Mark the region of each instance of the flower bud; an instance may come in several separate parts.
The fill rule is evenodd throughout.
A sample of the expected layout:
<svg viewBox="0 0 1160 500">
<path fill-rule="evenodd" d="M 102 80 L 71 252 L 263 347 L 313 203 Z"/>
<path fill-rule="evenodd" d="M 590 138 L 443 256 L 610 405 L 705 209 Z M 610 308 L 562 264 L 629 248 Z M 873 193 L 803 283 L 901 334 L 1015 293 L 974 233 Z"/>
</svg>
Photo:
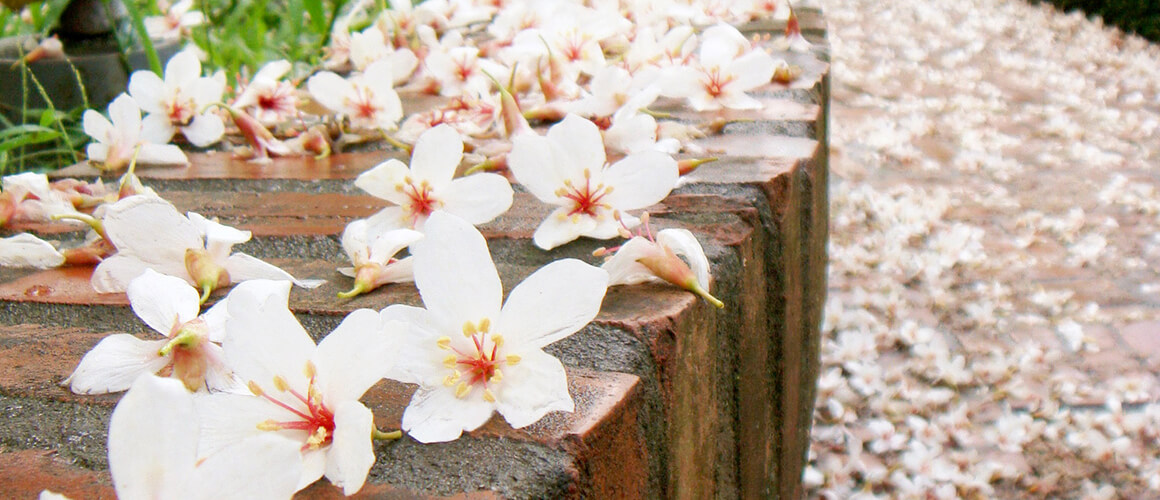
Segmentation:
<svg viewBox="0 0 1160 500">
<path fill-rule="evenodd" d="M 187 272 L 198 288 L 202 291 L 201 301 L 203 304 L 212 291 L 218 288 L 227 286 L 231 283 L 228 271 L 216 263 L 205 249 L 190 248 L 186 250 L 184 261 Z"/>
</svg>

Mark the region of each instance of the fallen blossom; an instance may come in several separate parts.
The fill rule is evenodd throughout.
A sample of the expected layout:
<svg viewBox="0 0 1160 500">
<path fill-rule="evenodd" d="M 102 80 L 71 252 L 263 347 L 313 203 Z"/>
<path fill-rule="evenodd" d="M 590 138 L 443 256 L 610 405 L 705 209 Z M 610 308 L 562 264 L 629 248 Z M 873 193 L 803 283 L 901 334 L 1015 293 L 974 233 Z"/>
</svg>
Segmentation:
<svg viewBox="0 0 1160 500">
<path fill-rule="evenodd" d="M 107 236 L 118 252 L 100 263 L 93 272 L 91 283 L 99 293 L 123 292 L 132 280 L 148 269 L 183 279 L 201 290 L 203 303 L 212 290 L 250 279 L 283 279 L 309 289 L 322 283 L 312 280 L 296 280 L 286 271 L 244 253 L 230 253 L 232 246 L 249 240 L 252 234 L 207 219 L 193 212 L 184 217 L 166 200 L 139 195 L 121 199 L 110 206 L 104 218 L 104 226 Z"/>
<path fill-rule="evenodd" d="M 293 440 L 302 452 L 299 458 L 302 468 L 295 489 L 303 489 L 324 475 L 348 496 L 360 490 L 375 459 L 371 435 L 376 433 L 371 412 L 358 399 L 391 369 L 398 351 L 397 343 L 405 324 L 387 320 L 385 314 L 363 308 L 351 313 L 317 345 L 287 307 L 290 283 L 259 280 L 240 284 L 228 296 L 226 335 L 223 345 L 225 356 L 239 378 L 246 382 L 252 394 L 213 394 L 195 399 L 204 427 L 198 449 L 211 454 L 237 441 L 269 433 Z"/>
<path fill-rule="evenodd" d="M 403 413 L 402 428 L 414 439 L 426 443 L 453 440 L 485 423 L 497 410 L 513 428 L 522 428 L 535 422 L 551 411 L 573 411 L 574 403 L 568 392 L 567 377 L 561 362 L 541 350 L 544 346 L 569 336 L 591 321 L 599 310 L 609 279 L 606 272 L 574 259 L 557 260 L 535 272 L 512 290 L 501 308 L 502 285 L 483 236 L 469 223 L 444 212 L 435 212 L 427 222 L 425 238 L 413 244 L 415 278 L 425 309 L 397 304 L 384 309 L 384 316 L 408 321 L 410 328 L 401 341 L 398 365 L 389 377 L 420 386 Z"/>
<path fill-rule="evenodd" d="M 191 396 L 178 381 L 142 374 L 114 409 L 109 421 L 108 440 L 108 466 L 117 497 L 124 500 L 150 500 L 160 498 L 215 499 L 284 499 L 292 496 L 301 467 L 297 443 L 277 436 L 261 436 L 235 442 L 215 453 L 199 455 L 199 418 Z"/>
<path fill-rule="evenodd" d="M 558 206 L 540 225 L 534 233 L 534 242 L 540 248 L 551 249 L 582 236 L 605 239 L 617 236 L 622 225 L 630 229 L 639 224 L 639 220 L 625 211 L 648 207 L 663 200 L 675 186 L 678 175 L 677 163 L 669 155 L 652 150 L 635 153 L 611 165 L 607 165 L 603 140 L 596 124 L 575 115 L 568 115 L 564 120 L 550 128 L 546 137 L 528 133 L 515 135 L 508 163 L 512 173 L 530 192 L 543 202 Z"/>
</svg>

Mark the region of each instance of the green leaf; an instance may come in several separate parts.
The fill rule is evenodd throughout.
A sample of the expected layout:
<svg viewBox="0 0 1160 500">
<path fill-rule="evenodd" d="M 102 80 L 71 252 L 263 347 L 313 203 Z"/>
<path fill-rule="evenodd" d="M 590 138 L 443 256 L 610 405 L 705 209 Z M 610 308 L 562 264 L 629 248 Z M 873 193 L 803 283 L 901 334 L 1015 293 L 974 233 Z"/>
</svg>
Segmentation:
<svg viewBox="0 0 1160 500">
<path fill-rule="evenodd" d="M 33 133 L 22 135 L 0 142 L 0 152 L 5 152 L 20 147 L 28 145 L 50 142 L 60 137 L 60 133 L 54 130 L 50 130 L 46 132 Z"/>
<path fill-rule="evenodd" d="M 320 34 L 325 32 L 328 25 L 328 21 L 325 14 L 321 0 L 304 0 L 304 6 L 307 12 L 309 13 L 314 31 Z"/>
</svg>

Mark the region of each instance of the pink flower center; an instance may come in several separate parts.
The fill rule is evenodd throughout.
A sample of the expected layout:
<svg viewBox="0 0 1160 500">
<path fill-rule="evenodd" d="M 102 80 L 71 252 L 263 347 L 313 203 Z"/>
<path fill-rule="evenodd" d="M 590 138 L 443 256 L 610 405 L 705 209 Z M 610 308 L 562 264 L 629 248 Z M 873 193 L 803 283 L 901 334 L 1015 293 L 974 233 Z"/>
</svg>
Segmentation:
<svg viewBox="0 0 1160 500">
<path fill-rule="evenodd" d="M 193 100 L 188 98 L 182 100 L 180 96 L 175 96 L 167 105 L 167 115 L 171 123 L 177 126 L 184 126 L 189 124 L 192 120 L 197 111 L 196 106 Z"/>
<path fill-rule="evenodd" d="M 433 189 L 428 181 L 424 180 L 416 184 L 412 178 L 406 177 L 404 182 L 396 185 L 396 190 L 405 193 L 409 199 L 402 207 L 405 215 L 409 220 L 413 228 L 420 219 L 424 219 L 441 206 L 442 202 L 432 194 Z"/>
<path fill-rule="evenodd" d="M 312 362 L 307 362 L 306 371 L 308 383 L 305 395 L 288 386 L 286 380 L 280 376 L 275 376 L 273 382 L 278 392 L 290 395 L 289 403 L 279 400 L 265 391 L 254 381 L 249 382 L 249 388 L 254 394 L 291 413 L 298 418 L 287 421 L 266 420 L 258 424 L 258 429 L 267 431 L 284 430 L 300 430 L 308 432 L 308 436 L 302 448 L 303 451 L 318 449 L 331 444 L 335 427 L 334 412 L 325 405 L 316 385 L 316 371 Z"/>
<path fill-rule="evenodd" d="M 257 100 L 258 107 L 264 111 L 279 113 L 288 113 L 294 111 L 293 87 L 280 84 L 275 87 L 260 93 Z"/>
<path fill-rule="evenodd" d="M 466 82 L 470 76 L 472 76 L 475 72 L 476 66 L 474 58 L 470 58 L 465 55 L 464 57 L 456 61 L 455 62 L 455 76 L 462 82 Z"/>
<path fill-rule="evenodd" d="M 579 216 L 583 215 L 598 217 L 600 209 L 612 209 L 609 204 L 602 202 L 603 198 L 613 191 L 613 187 L 599 183 L 593 186 L 590 169 L 584 169 L 584 180 L 582 185 L 577 185 L 570 180 L 565 180 L 564 187 L 556 191 L 556 195 L 572 202 L 572 207 L 566 215 L 571 216 Z"/>
<path fill-rule="evenodd" d="M 489 334 L 490 322 L 489 318 L 484 318 L 477 324 L 466 322 L 463 328 L 463 335 L 471 341 L 471 345 L 464 349 L 451 344 L 451 337 L 441 337 L 437 342 L 439 348 L 451 351 L 444 359 L 444 366 L 452 370 L 451 374 L 444 378 L 444 385 L 450 387 L 455 386 L 455 396 L 462 398 L 478 386 L 483 392 L 483 398 L 490 403 L 496 400 L 490 386 L 499 383 L 502 378 L 501 366 L 513 366 L 520 361 L 520 357 L 515 355 L 500 356 L 504 340 L 500 334 Z"/>
<path fill-rule="evenodd" d="M 371 89 L 359 86 L 355 86 L 355 97 L 347 99 L 348 107 L 353 108 L 355 117 L 368 119 L 372 118 L 378 113 L 379 108 L 374 101 L 374 94 Z"/>
<path fill-rule="evenodd" d="M 705 88 L 707 93 L 714 97 L 720 96 L 724 91 L 724 87 L 728 85 L 733 79 L 732 75 L 723 77 L 720 72 L 719 68 L 715 67 L 705 70 L 705 75 L 707 79 L 704 83 Z"/>
</svg>

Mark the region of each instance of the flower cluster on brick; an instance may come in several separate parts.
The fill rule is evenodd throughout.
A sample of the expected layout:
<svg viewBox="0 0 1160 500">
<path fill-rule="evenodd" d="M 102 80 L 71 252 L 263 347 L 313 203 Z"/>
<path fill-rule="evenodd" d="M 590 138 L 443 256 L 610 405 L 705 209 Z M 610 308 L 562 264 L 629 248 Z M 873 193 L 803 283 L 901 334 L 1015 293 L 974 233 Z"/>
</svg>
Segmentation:
<svg viewBox="0 0 1160 500">
<path fill-rule="evenodd" d="M 166 496 L 177 490 L 196 497 L 238 496 L 284 498 L 324 477 L 349 496 L 360 490 L 375 460 L 373 440 L 408 436 L 422 443 L 449 441 L 478 428 L 498 412 L 515 429 L 531 425 L 553 411 L 574 411 L 565 368 L 543 348 L 577 332 L 596 317 L 609 286 L 662 280 L 696 293 L 718 308 L 725 305 L 710 294 L 709 260 L 693 232 L 671 226 L 654 234 L 645 210 L 667 198 L 685 174 L 710 159 L 693 141 L 713 128 L 674 117 L 673 108 L 752 110 L 766 105 L 750 92 L 775 80 L 774 41 L 747 38 L 733 25 L 786 12 L 771 1 L 613 2 L 494 2 L 478 0 L 433 0 L 416 4 L 399 0 L 376 12 L 371 2 L 356 2 L 336 20 L 324 58 L 317 68 L 273 60 L 231 89 L 222 71 L 204 75 L 195 49 L 171 57 L 163 74 L 139 71 L 104 115 L 90 109 L 85 116 L 89 161 L 103 170 L 129 169 L 118 188 L 30 177 L 6 179 L 0 213 L 7 219 L 60 220 L 90 225 L 89 246 L 66 250 L 26 234 L 0 241 L 0 264 L 44 267 L 96 264 L 91 283 L 98 292 L 126 293 L 136 315 L 161 337 L 146 341 L 125 333 L 107 337 L 85 356 L 64 385 L 82 395 L 129 390 L 115 410 L 109 433 L 110 467 L 118 495 L 128 498 Z M 229 149 L 258 162 L 273 156 L 322 155 L 371 141 L 386 141 L 410 159 L 391 159 L 361 174 L 353 185 L 385 202 L 381 212 L 349 223 L 340 239 L 351 265 L 338 270 L 354 281 L 341 298 L 412 280 L 424 306 L 391 305 L 381 310 L 357 309 L 328 334 L 306 331 L 289 307 L 291 288 L 318 285 L 232 248 L 252 235 L 196 213 L 183 214 L 132 175 L 136 165 L 183 165 L 188 147 Z M 506 293 L 479 226 L 501 217 L 513 204 L 513 181 L 551 212 L 534 230 L 533 244 L 547 252 L 582 238 L 628 241 L 596 252 L 603 267 L 573 259 L 555 259 Z M 360 397 L 383 378 L 418 385 L 395 431 L 380 431 Z M 180 38 L 205 20 L 187 0 L 146 21 L 155 37 Z M 428 94 L 440 104 L 408 116 L 400 95 Z M 228 290 L 208 311 L 201 307 L 216 290 Z M 147 462 L 162 469 L 156 476 L 141 471 Z M 246 460 L 247 466 L 231 470 L 231 460 Z M 244 479 L 262 476 L 261 489 Z"/>
</svg>

